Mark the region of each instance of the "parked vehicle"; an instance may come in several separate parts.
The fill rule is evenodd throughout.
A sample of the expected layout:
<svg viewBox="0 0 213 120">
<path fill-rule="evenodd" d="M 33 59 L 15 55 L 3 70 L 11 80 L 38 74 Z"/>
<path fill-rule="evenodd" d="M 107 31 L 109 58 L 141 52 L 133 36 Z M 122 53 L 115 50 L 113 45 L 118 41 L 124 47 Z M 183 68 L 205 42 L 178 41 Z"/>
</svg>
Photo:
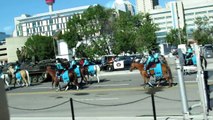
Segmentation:
<svg viewBox="0 0 213 120">
<path fill-rule="evenodd" d="M 102 56 L 101 59 L 101 67 L 100 65 L 101 70 L 105 70 L 112 71 L 114 69 L 113 64 L 114 60 L 116 56 L 117 55 L 104 55 L 106 56 Z"/>
<path fill-rule="evenodd" d="M 104 70 L 111 71 L 121 69 L 129 68 L 131 64 L 133 59 L 132 58 L 131 56 L 127 56 L 123 55 L 125 56 L 121 55 L 123 56 L 119 55 L 120 56 L 112 55 L 106 55 L 102 57 L 101 62 L 101 69 Z"/>
<path fill-rule="evenodd" d="M 212 58 L 213 56 L 213 48 L 211 44 L 208 44 L 204 45 L 204 46 L 203 50 L 204 48 L 204 53 L 203 53 L 205 58 Z"/>
</svg>

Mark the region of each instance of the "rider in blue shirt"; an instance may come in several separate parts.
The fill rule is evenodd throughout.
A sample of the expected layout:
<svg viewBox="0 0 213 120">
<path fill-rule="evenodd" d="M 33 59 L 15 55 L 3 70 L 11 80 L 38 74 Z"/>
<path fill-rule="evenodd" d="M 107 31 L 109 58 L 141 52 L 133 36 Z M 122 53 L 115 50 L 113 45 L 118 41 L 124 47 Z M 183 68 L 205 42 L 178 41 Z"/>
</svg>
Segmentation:
<svg viewBox="0 0 213 120">
<path fill-rule="evenodd" d="M 17 60 L 14 70 L 14 74 L 16 74 L 19 70 L 20 72 L 20 65 L 18 61 Z"/>
<path fill-rule="evenodd" d="M 186 59 L 185 57 L 186 61 L 186 64 L 188 64 L 193 55 L 193 50 L 191 46 L 189 44 L 187 50 L 186 55 Z"/>
<path fill-rule="evenodd" d="M 149 70 L 150 64 L 154 62 L 154 57 L 151 50 L 150 52 L 149 50 L 149 55 L 145 63 L 144 69 L 147 70 Z"/>
<path fill-rule="evenodd" d="M 189 44 L 188 46 L 186 55 L 190 57 L 191 57 L 192 53 L 193 55 L 193 50 Z"/>
<path fill-rule="evenodd" d="M 57 77 L 60 77 L 61 74 L 64 69 L 64 68 L 61 63 L 60 59 L 57 59 L 56 62 L 56 73 Z"/>
<path fill-rule="evenodd" d="M 84 61 L 83 66 L 89 66 L 89 62 L 87 58 L 85 58 Z"/>
<path fill-rule="evenodd" d="M 75 68 L 77 64 L 74 56 L 73 56 L 71 61 L 70 64 L 70 69 L 75 69 Z"/>
</svg>

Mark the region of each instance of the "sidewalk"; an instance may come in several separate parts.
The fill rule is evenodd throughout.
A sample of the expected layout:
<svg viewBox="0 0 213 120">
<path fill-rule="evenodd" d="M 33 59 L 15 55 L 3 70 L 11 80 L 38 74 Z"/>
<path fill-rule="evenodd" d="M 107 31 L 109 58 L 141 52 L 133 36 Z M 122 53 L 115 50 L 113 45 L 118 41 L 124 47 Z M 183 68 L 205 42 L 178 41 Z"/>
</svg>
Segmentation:
<svg viewBox="0 0 213 120">
<path fill-rule="evenodd" d="M 75 117 L 75 120 L 152 120 L 154 119 L 153 116 L 149 116 L 151 117 Z M 72 120 L 72 117 L 31 117 L 33 118 L 27 117 L 17 117 L 13 118 L 12 116 L 11 120 Z M 183 116 L 157 116 L 157 120 L 182 120 L 184 119 Z M 202 116 L 197 116 L 192 118 L 194 119 L 192 120 L 201 120 L 202 118 Z M 213 118 L 212 116 L 208 116 L 209 120 L 212 120 Z"/>
</svg>

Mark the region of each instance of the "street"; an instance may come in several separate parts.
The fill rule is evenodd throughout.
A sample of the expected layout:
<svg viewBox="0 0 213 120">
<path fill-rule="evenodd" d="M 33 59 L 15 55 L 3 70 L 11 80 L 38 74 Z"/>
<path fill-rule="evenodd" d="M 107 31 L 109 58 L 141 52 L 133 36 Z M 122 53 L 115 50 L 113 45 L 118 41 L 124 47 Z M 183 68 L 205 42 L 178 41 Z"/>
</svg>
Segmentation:
<svg viewBox="0 0 213 120">
<path fill-rule="evenodd" d="M 102 72 L 100 76 L 101 82 L 97 83 L 96 79 L 90 82 L 92 84 L 85 85 L 79 90 L 75 90 L 75 87 L 67 91 L 56 92 L 55 89 L 51 89 L 51 82 L 46 82 L 41 84 L 35 85 L 26 88 L 17 88 L 7 91 L 7 97 L 9 106 L 10 114 L 12 120 L 21 120 L 25 119 L 28 120 L 34 118 L 40 120 L 44 118 L 52 117 L 58 120 L 60 119 L 62 120 L 71 119 L 71 115 L 70 98 L 73 98 L 74 112 L 75 116 L 77 120 L 85 120 L 90 118 L 100 120 L 107 119 L 111 120 L 124 119 L 123 117 L 130 120 L 142 119 L 153 120 L 153 115 L 152 104 L 150 94 L 148 94 L 149 88 L 144 89 L 143 85 L 142 87 L 143 81 L 137 69 L 132 72 L 124 71 Z M 172 119 L 176 120 L 179 119 L 183 119 L 182 110 L 177 74 L 174 63 L 170 63 L 174 79 L 175 86 L 169 88 L 166 86 L 156 88 L 155 98 L 155 102 L 156 112 L 158 119 Z M 197 83 L 195 82 L 196 74 L 191 74 L 189 75 L 184 75 L 184 79 L 186 84 L 187 97 L 189 102 L 189 106 L 199 103 L 200 99 L 198 94 Z M 200 114 L 203 110 L 199 107 L 192 109 L 191 114 L 196 115 Z M 212 72 L 209 72 L 210 77 L 209 80 L 211 84 L 213 80 Z M 212 59 L 208 59 L 209 65 L 213 64 Z M 213 113 L 210 110 L 210 114 L 212 117 Z M 211 67 L 207 67 L 209 71 L 211 70 Z"/>
</svg>

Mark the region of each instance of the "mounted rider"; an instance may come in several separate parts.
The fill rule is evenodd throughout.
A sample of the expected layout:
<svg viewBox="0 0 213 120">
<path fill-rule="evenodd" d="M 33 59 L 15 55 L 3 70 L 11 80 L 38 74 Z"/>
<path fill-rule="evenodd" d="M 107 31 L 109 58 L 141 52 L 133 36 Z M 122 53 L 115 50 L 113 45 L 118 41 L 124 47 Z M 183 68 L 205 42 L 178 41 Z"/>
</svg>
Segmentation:
<svg viewBox="0 0 213 120">
<path fill-rule="evenodd" d="M 62 65 L 62 61 L 60 59 L 56 59 L 56 74 L 57 78 L 60 78 L 61 74 L 65 69 Z"/>
<path fill-rule="evenodd" d="M 14 68 L 14 74 L 18 73 L 21 69 L 20 68 L 20 64 L 17 60 L 16 63 L 16 64 Z"/>
<path fill-rule="evenodd" d="M 75 69 L 77 64 L 75 58 L 75 56 L 73 56 L 71 62 L 70 60 L 70 65 L 69 69 Z"/>
<path fill-rule="evenodd" d="M 189 64 L 190 59 L 193 57 L 194 50 L 192 48 L 190 44 L 189 44 L 187 48 L 186 55 L 186 59 L 185 57 L 186 61 L 186 64 Z"/>
<path fill-rule="evenodd" d="M 150 74 L 149 71 L 149 70 L 152 65 L 160 62 L 159 57 L 160 54 L 153 49 L 152 51 L 149 51 L 149 55 L 146 61 L 144 66 L 144 70 L 146 70 L 148 74 Z"/>
<path fill-rule="evenodd" d="M 89 66 L 89 62 L 87 58 L 84 59 L 83 67 L 88 67 Z"/>
</svg>

